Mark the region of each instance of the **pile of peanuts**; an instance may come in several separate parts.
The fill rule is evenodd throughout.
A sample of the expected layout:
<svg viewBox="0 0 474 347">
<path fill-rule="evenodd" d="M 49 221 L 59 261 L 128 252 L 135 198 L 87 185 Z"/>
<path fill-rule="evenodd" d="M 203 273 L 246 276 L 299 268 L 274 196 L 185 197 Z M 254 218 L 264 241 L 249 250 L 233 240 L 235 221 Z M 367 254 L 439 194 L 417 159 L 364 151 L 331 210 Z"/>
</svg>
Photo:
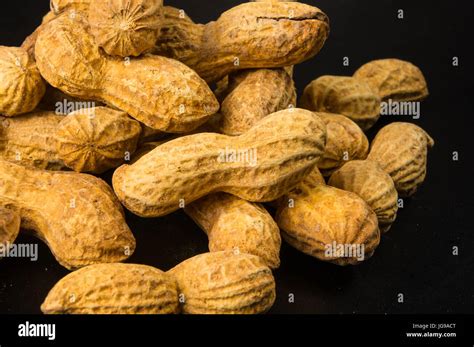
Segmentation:
<svg viewBox="0 0 474 347">
<path fill-rule="evenodd" d="M 72 271 L 52 288 L 41 307 L 43 313 L 174 313 L 223 314 L 261 313 L 270 310 L 276 298 L 273 270 L 279 267 L 281 239 L 309 256 L 341 266 L 359 264 L 373 255 L 382 236 L 395 222 L 400 198 L 413 196 L 426 177 L 427 150 L 435 144 L 432 138 L 414 123 L 394 122 L 382 128 L 370 144 L 365 134 L 378 120 L 382 103 L 419 102 L 429 94 L 422 72 L 411 63 L 397 59 L 378 59 L 361 66 L 352 76 L 320 76 L 311 82 L 298 99 L 293 79 L 294 66 L 317 55 L 329 35 L 329 19 L 320 9 L 299 2 L 270 0 L 243 3 L 223 13 L 216 21 L 197 25 L 183 10 L 163 5 L 162 0 L 51 0 L 51 10 L 43 19 L 43 23 L 18 47 L 0 47 L 0 244 L 12 246 L 21 229 L 30 230 L 47 244 L 58 263 Z M 191 258 L 165 272 L 146 265 L 120 263 L 132 255 L 137 244 L 126 222 L 123 207 L 142 218 L 158 218 L 183 209 L 209 237 L 209 252 Z M 114 169 L 111 187 L 97 176 Z"/>
</svg>

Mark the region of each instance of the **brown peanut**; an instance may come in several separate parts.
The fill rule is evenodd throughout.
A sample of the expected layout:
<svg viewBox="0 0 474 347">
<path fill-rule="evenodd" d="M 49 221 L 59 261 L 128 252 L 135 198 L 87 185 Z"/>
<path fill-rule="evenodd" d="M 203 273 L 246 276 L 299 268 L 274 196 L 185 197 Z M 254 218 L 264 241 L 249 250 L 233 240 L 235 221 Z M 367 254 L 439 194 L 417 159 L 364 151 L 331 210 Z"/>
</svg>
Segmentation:
<svg viewBox="0 0 474 347">
<path fill-rule="evenodd" d="M 167 272 L 174 276 L 178 283 L 178 287 L 184 298 L 182 305 L 182 312 L 186 314 L 253 314 L 266 312 L 273 305 L 275 298 L 275 282 L 270 269 L 266 266 L 259 257 L 241 253 L 236 255 L 232 252 L 214 252 L 199 255 L 186 260 Z"/>
<path fill-rule="evenodd" d="M 290 66 L 304 61 L 316 55 L 324 44 L 329 32 L 329 25 L 327 16 L 318 8 L 303 4 L 292 2 L 269 3 L 259 2 L 252 2 L 239 5 L 223 13 L 218 20 L 204 25 L 196 24 L 188 17 L 182 15 L 182 11 L 171 7 L 165 7 L 165 17 L 162 31 L 156 45 L 155 53 L 179 60 L 192 68 L 208 82 L 216 82 L 233 71 L 251 68 L 273 68 Z"/>
<path fill-rule="evenodd" d="M 381 101 L 377 93 L 365 82 L 351 77 L 339 76 L 331 76 L 329 75 L 320 77 L 313 81 L 306 87 L 300 100 L 300 106 L 309 110 L 321 112 L 340 114 L 349 118 L 359 125 L 363 130 L 367 130 L 373 126 L 380 116 L 380 105 Z"/>
<path fill-rule="evenodd" d="M 59 281 L 51 290 L 41 306 L 42 312 L 46 314 L 167 314 L 178 313 L 179 309 L 177 286 L 176 281 L 169 275 L 153 267 L 144 265 L 115 263 L 113 264 L 103 264 L 91 265 L 71 273 Z"/>
<path fill-rule="evenodd" d="M 57 115 L 52 112 L 35 112 L 11 118 L 0 117 L 0 158 L 9 161 L 22 165 L 41 169 L 54 170 L 60 170 L 66 167 L 56 149 L 55 135 L 58 125 L 65 116 Z"/>
<path fill-rule="evenodd" d="M 17 237 L 19 233 L 20 229 L 20 218 L 19 214 L 11 210 L 11 209 L 0 206 L 0 248 L 3 252 L 0 252 L 0 259 L 2 259 L 1 253 L 2 255 L 11 246 Z"/>
<path fill-rule="evenodd" d="M 121 261 L 127 258 L 133 253 L 135 246 L 135 240 L 124 219 L 124 215 L 120 205 L 109 186 L 101 180 L 93 176 L 69 172 L 55 172 L 32 169 L 4 161 L 0 159 L 0 205 L 5 206 L 20 214 L 22 228 L 32 231 L 48 245 L 58 262 L 67 268 L 72 269 L 96 263 L 115 262 Z"/>
<path fill-rule="evenodd" d="M 46 86 L 38 70 L 33 58 L 29 55 L 27 51 L 21 48 L 13 47 L 0 46 L 0 114 L 9 117 L 30 112 L 34 110 L 44 95 Z"/>
<path fill-rule="evenodd" d="M 206 121 L 220 106 L 208 86 L 197 74 L 181 63 L 164 57 L 151 56 L 121 61 L 106 56 L 95 44 L 86 22 L 80 12 L 76 13 L 65 12 L 45 26 L 38 36 L 35 48 L 37 64 L 42 74 L 51 85 L 70 95 L 81 98 L 102 101 L 124 111 L 141 122 L 155 129 L 171 132 L 184 132 L 192 130 Z"/>
<path fill-rule="evenodd" d="M 156 41 L 159 35 L 163 17 L 163 4 L 162 0 L 129 0 L 125 2 L 122 0 L 92 0 L 88 12 L 88 18 L 91 28 L 91 32 L 94 36 L 96 43 L 105 50 L 106 54 L 124 57 L 133 56 L 138 56 L 154 47 Z"/>
<path fill-rule="evenodd" d="M 426 176 L 427 155 L 428 149 L 434 146 L 434 140 L 421 128 L 413 124 L 401 122 L 394 122 L 382 128 L 377 134 L 372 142 L 370 152 L 367 159 L 378 162 L 384 171 L 388 173 L 392 178 L 399 195 L 402 197 L 410 197 L 415 193 L 423 182 Z"/>
<path fill-rule="evenodd" d="M 368 160 L 355 160 L 347 163 L 331 175 L 328 184 L 341 189 L 355 193 L 368 203 L 368 204 L 377 215 L 379 227 L 382 233 L 388 231 L 396 218 L 398 207 L 398 195 L 393 182 L 389 174 L 385 173 L 378 163 Z"/>
<path fill-rule="evenodd" d="M 245 134 L 238 137 L 230 137 L 218 134 L 204 133 L 182 137 L 166 143 L 149 152 L 132 165 L 123 165 L 116 170 L 113 177 L 114 190 L 122 203 L 131 211 L 139 216 L 150 217 L 162 216 L 179 209 L 182 203 L 188 204 L 208 194 L 223 191 L 253 202 L 262 202 L 275 200 L 292 188 L 315 166 L 324 149 L 326 138 L 326 129 L 321 119 L 311 112 L 299 108 L 277 112 L 265 118 Z"/>
<path fill-rule="evenodd" d="M 270 215 L 261 205 L 249 202 L 229 194 L 223 193 L 215 193 L 202 198 L 185 207 L 185 211 L 201 228 L 207 235 L 209 239 L 209 248 L 210 252 L 225 251 L 236 251 L 259 256 L 266 265 L 271 268 L 278 268 L 280 264 L 279 254 L 281 243 L 280 232 L 278 227 Z"/>
<path fill-rule="evenodd" d="M 131 160 L 131 155 L 135 152 L 142 128 L 139 123 L 129 118 L 126 113 L 105 107 L 95 107 L 80 110 L 70 114 L 61 121 L 56 132 L 57 153 L 67 166 L 77 172 L 88 172 L 98 174 L 102 173 L 109 169 L 117 167 L 127 160 Z"/>
<path fill-rule="evenodd" d="M 354 73 L 354 77 L 365 82 L 371 86 L 374 90 L 378 91 L 379 97 L 383 100 L 391 99 L 397 101 L 412 101 L 421 100 L 427 97 L 429 93 L 425 78 L 419 68 L 409 62 L 397 59 L 383 59 L 372 61 L 362 66 Z"/>
</svg>

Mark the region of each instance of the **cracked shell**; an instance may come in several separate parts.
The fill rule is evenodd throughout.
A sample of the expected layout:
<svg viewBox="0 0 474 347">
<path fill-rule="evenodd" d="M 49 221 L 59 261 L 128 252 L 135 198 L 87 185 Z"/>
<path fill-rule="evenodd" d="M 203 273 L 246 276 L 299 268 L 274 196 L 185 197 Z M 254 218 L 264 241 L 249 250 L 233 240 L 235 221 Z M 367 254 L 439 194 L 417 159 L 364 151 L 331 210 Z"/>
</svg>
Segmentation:
<svg viewBox="0 0 474 347">
<path fill-rule="evenodd" d="M 332 174 L 328 184 L 337 188 L 355 193 L 368 203 L 368 204 L 377 215 L 379 227 L 382 233 L 388 231 L 396 218 L 398 207 L 398 195 L 392 179 L 380 166 L 377 162 L 366 160 L 355 160 L 345 164 L 344 166 Z"/>
<path fill-rule="evenodd" d="M 42 312 L 46 314 L 169 314 L 178 313 L 179 307 L 176 281 L 166 273 L 153 267 L 144 265 L 112 263 L 113 264 L 103 264 L 91 265 L 71 273 L 63 278 L 52 288 L 41 306 Z"/>
<path fill-rule="evenodd" d="M 426 176 L 427 156 L 428 150 L 434 146 L 434 140 L 421 128 L 415 124 L 400 122 L 396 122 L 383 127 L 377 134 L 372 142 L 370 151 L 367 159 L 378 162 L 384 171 L 388 173 L 392 178 L 395 184 L 396 189 L 401 197 L 407 197 L 412 196 L 423 182 Z"/>
<path fill-rule="evenodd" d="M 231 252 L 214 252 L 198 255 L 182 262 L 168 272 L 176 278 L 180 294 L 184 296 L 182 307 L 182 312 L 188 314 L 254 314 L 263 313 L 269 310 L 275 301 L 275 282 L 271 271 L 259 257 L 242 253 L 238 254 Z"/>
</svg>

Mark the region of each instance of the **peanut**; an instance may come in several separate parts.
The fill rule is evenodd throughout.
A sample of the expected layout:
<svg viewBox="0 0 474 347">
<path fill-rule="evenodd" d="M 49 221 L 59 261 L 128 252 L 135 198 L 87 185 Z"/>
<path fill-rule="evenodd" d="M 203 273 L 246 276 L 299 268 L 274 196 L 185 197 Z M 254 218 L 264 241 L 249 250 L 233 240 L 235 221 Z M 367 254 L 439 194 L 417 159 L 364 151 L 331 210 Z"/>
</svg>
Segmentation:
<svg viewBox="0 0 474 347">
<path fill-rule="evenodd" d="M 280 204 L 276 214 L 276 221 L 282 231 L 282 238 L 295 248 L 318 259 L 340 265 L 355 265 L 371 257 L 380 241 L 380 234 L 375 213 L 371 209 L 357 194 L 320 184 L 312 188 L 302 185 L 289 193 L 288 198 L 294 205 Z"/>
<path fill-rule="evenodd" d="M 261 119 L 270 114 L 284 109 L 291 105 L 296 106 L 296 90 L 292 79 L 284 69 L 260 69 L 256 70 L 247 70 L 240 72 L 238 78 L 239 82 L 227 96 L 223 102 L 220 111 L 222 115 L 220 130 L 223 134 L 230 135 L 239 135 L 247 131 Z"/>
<path fill-rule="evenodd" d="M 0 248 L 4 250 L 10 247 L 10 245 L 14 242 L 17 237 L 20 230 L 20 218 L 19 214 L 11 210 L 11 209 L 0 206 Z M 1 255 L 0 259 L 2 259 Z"/>
<path fill-rule="evenodd" d="M 53 254 L 60 264 L 69 269 L 77 268 L 94 263 L 117 262 L 125 259 L 133 253 L 135 246 L 135 240 L 124 220 L 124 215 L 121 207 L 109 186 L 101 180 L 92 176 L 70 172 L 52 172 L 28 168 L 0 160 L 0 205 L 7 206 L 14 211 L 20 214 L 22 228 L 32 231 L 49 246 Z"/>
<path fill-rule="evenodd" d="M 353 76 L 358 79 L 364 81 L 377 91 L 382 100 L 392 99 L 396 101 L 412 101 L 421 100 L 427 97 L 429 93 L 425 78 L 419 68 L 409 62 L 397 59 L 383 59 L 372 61 L 362 66 L 355 72 Z"/>
<path fill-rule="evenodd" d="M 350 77 L 326 75 L 318 78 L 306 86 L 300 101 L 301 107 L 314 111 L 340 114 L 349 118 L 359 125 L 363 130 L 367 130 L 373 126 L 380 116 L 380 105 L 381 101 L 377 93 L 366 82 Z"/>
<path fill-rule="evenodd" d="M 13 47 L 0 46 L 0 114 L 10 117 L 33 111 L 40 101 L 44 94 L 46 86 L 41 76 L 33 59 L 25 49 Z"/>
<path fill-rule="evenodd" d="M 52 112 L 34 112 L 28 114 L 10 118 L 0 117 L 0 158 L 18 164 L 30 167 L 35 167 L 40 169 L 55 170 L 60 170 L 65 168 L 65 164 L 60 157 L 56 149 L 55 135 L 58 125 L 65 116 L 57 115 Z"/>
<path fill-rule="evenodd" d="M 114 55 L 123 57 L 134 56 L 138 56 L 154 47 L 156 41 L 159 35 L 163 16 L 163 4 L 162 0 L 129 0 L 125 2 L 122 0 L 92 0 L 89 8 L 88 17 L 91 27 L 91 31 L 95 38 L 96 43 L 101 47 L 110 55 Z"/>
<path fill-rule="evenodd" d="M 209 248 L 210 252 L 225 251 L 236 251 L 259 256 L 266 265 L 271 268 L 278 268 L 280 263 L 279 255 L 281 243 L 280 232 L 276 224 L 270 215 L 261 205 L 249 202 L 226 193 L 215 193 L 199 199 L 186 207 L 185 211 L 201 228 L 207 235 L 209 239 Z"/>
<path fill-rule="evenodd" d="M 208 82 L 216 82 L 233 71 L 251 68 L 270 68 L 290 66 L 304 61 L 316 55 L 324 44 L 329 32 L 328 18 L 322 11 L 309 5 L 292 2 L 269 3 L 259 2 L 252 2 L 239 5 L 223 13 L 218 20 L 205 25 L 195 24 L 188 16 L 181 16 L 182 12 L 172 7 L 165 7 L 165 17 L 162 31 L 156 45 L 155 53 L 179 60 L 192 68 L 203 78 Z"/>
<path fill-rule="evenodd" d="M 368 156 L 369 146 L 368 139 L 358 125 L 348 118 L 341 115 L 325 113 L 316 113 L 326 123 L 327 131 L 327 138 L 325 151 L 323 156 L 318 163 L 318 167 L 325 176 L 330 176 L 332 172 L 336 170 L 348 161 L 358 159 L 364 159 Z"/>
<path fill-rule="evenodd" d="M 396 218 L 398 207 L 398 195 L 390 175 L 384 172 L 378 163 L 367 160 L 355 160 L 345 164 L 344 166 L 332 174 L 328 183 L 331 186 L 355 193 L 361 197 L 372 209 L 377 215 L 379 227 L 382 233 L 388 231 Z"/>
<path fill-rule="evenodd" d="M 68 275 L 59 281 L 51 290 L 41 306 L 42 312 L 46 314 L 170 314 L 179 312 L 177 285 L 175 280 L 169 275 L 153 267 L 144 265 L 114 263 L 116 264 L 100 264 L 87 266 Z"/>
<path fill-rule="evenodd" d="M 120 165 L 135 152 L 141 131 L 141 127 L 139 123 L 129 118 L 126 113 L 105 107 L 95 107 L 81 110 L 71 113 L 61 121 L 56 132 L 57 152 L 67 166 L 77 172 L 87 172 L 99 174 L 111 168 L 115 168 Z"/>
<path fill-rule="evenodd" d="M 326 129 L 321 119 L 311 112 L 300 109 L 294 109 L 277 112 L 265 118 L 249 131 L 238 137 L 229 137 L 221 134 L 204 133 L 182 137 L 166 143 L 149 152 L 132 165 L 123 165 L 116 170 L 113 177 L 113 187 L 121 202 L 131 211 L 139 216 L 150 217 L 162 216 L 179 209 L 182 203 L 188 204 L 208 194 L 220 191 L 230 193 L 243 199 L 255 202 L 262 202 L 274 200 L 295 186 L 316 164 L 324 149 L 326 137 Z M 228 152 L 235 155 L 227 156 Z"/>
<path fill-rule="evenodd" d="M 426 176 L 427 155 L 428 149 L 434 146 L 434 140 L 421 128 L 413 124 L 401 122 L 394 122 L 382 128 L 377 134 L 372 142 L 370 151 L 367 159 L 375 161 L 379 163 L 384 171 L 388 173 L 392 178 L 399 195 L 402 197 L 408 197 L 412 196 L 423 182 Z"/>
<path fill-rule="evenodd" d="M 59 14 L 67 10 L 72 9 L 76 10 L 77 11 L 87 11 L 92 1 L 93 0 L 50 0 L 50 5 L 51 11 L 56 14 Z"/>
<path fill-rule="evenodd" d="M 101 101 L 118 108 L 145 124 L 155 129 L 171 132 L 184 132 L 192 130 L 206 121 L 220 106 L 208 86 L 197 74 L 183 64 L 164 57 L 151 56 L 121 61 L 108 57 L 98 49 L 82 14 L 65 12 L 46 25 L 38 36 L 35 48 L 36 60 L 41 73 L 51 85 L 72 96 Z"/>
<path fill-rule="evenodd" d="M 186 314 L 253 314 L 266 312 L 273 305 L 275 298 L 275 281 L 269 268 L 256 256 L 245 254 L 235 254 L 231 252 L 214 252 L 199 255 L 186 260 L 167 272 L 177 279 L 179 292 L 184 296 L 182 306 L 182 312 Z"/>
</svg>

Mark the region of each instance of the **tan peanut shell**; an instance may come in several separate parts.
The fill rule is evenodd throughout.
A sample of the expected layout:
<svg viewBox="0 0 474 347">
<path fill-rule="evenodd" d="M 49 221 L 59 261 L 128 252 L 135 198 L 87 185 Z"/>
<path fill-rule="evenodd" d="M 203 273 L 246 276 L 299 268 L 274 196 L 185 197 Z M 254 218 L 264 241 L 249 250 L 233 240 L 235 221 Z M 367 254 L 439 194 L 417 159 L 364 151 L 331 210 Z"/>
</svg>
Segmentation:
<svg viewBox="0 0 474 347">
<path fill-rule="evenodd" d="M 20 229 L 20 218 L 19 214 L 6 207 L 0 206 L 0 246 L 2 249 L 2 253 L 12 245 L 19 233 Z M 0 259 L 2 259 L 1 254 L 0 255 Z"/>
<path fill-rule="evenodd" d="M 223 251 L 237 251 L 258 256 L 269 268 L 278 268 L 280 264 L 279 256 L 281 243 L 280 230 L 270 215 L 260 204 L 252 203 L 226 193 L 215 193 L 204 197 L 186 206 L 185 211 L 201 228 L 207 235 L 209 239 L 209 248 L 210 252 Z"/>
<path fill-rule="evenodd" d="M 318 163 L 318 167 L 325 176 L 330 176 L 332 172 L 340 167 L 348 161 L 367 158 L 369 148 L 369 143 L 367 137 L 358 125 L 347 117 L 341 115 L 325 113 L 316 113 L 326 123 L 327 131 L 327 138 L 325 151 L 323 156 Z"/>
<path fill-rule="evenodd" d="M 155 53 L 177 59 L 194 69 L 202 77 L 209 82 L 216 82 L 233 71 L 251 68 L 271 68 L 288 66 L 303 62 L 317 54 L 324 44 L 329 32 L 329 22 L 327 16 L 318 8 L 303 4 L 292 2 L 271 3 L 251 2 L 239 5 L 225 12 L 215 21 L 205 25 L 195 24 L 191 19 L 175 8 L 164 7 L 165 15 L 163 28 L 156 45 Z"/>
<path fill-rule="evenodd" d="M 182 312 L 186 314 L 254 314 L 263 313 L 269 310 L 275 301 L 275 282 L 270 270 L 259 257 L 242 253 L 238 254 L 231 252 L 213 252 L 199 255 L 184 261 L 172 269 L 168 273 L 174 276 L 178 283 L 179 292 L 183 295 Z"/>
<path fill-rule="evenodd" d="M 141 131 L 141 126 L 137 121 L 130 119 L 126 113 L 105 107 L 96 107 L 79 110 L 70 114 L 61 121 L 56 132 L 57 152 L 67 166 L 77 172 L 88 172 L 98 174 L 102 173 L 109 169 L 119 167 L 126 159 L 130 160 L 131 156 L 136 150 Z"/>
<path fill-rule="evenodd" d="M 296 91 L 293 80 L 284 69 L 258 69 L 256 70 L 245 70 L 239 73 L 239 83 L 227 96 L 222 103 L 220 112 L 222 116 L 220 130 L 223 134 L 230 135 L 239 135 L 247 131 L 261 119 L 270 114 L 284 109 L 291 105 L 296 107 Z"/>
<path fill-rule="evenodd" d="M 321 184 L 309 189 L 303 184 L 288 194 L 288 198 L 292 201 L 294 205 L 281 204 L 277 211 L 275 219 L 282 231 L 282 238 L 295 248 L 318 259 L 340 265 L 355 265 L 371 257 L 380 241 L 380 234 L 375 213 L 371 209 L 358 195 L 332 187 Z M 342 246 L 343 252 L 338 251 Z"/>
<path fill-rule="evenodd" d="M 140 58 L 119 60 L 105 55 L 96 45 L 85 20 L 81 13 L 66 12 L 45 26 L 38 36 L 35 48 L 35 54 L 38 66 L 43 76 L 53 86 L 70 95 L 81 98 L 102 101 L 124 111 L 141 122 L 155 129 L 171 132 L 184 132 L 192 130 L 206 121 L 219 107 L 217 100 L 205 82 L 195 73 L 183 64 L 167 58 L 155 56 L 145 56 Z"/>
<path fill-rule="evenodd" d="M 10 118 L 0 117 L 0 158 L 18 164 L 39 169 L 56 170 L 60 170 L 66 167 L 59 155 L 56 149 L 56 140 L 55 135 L 58 125 L 65 116 L 57 115 L 53 112 L 33 112 L 28 114 Z"/>
<path fill-rule="evenodd" d="M 370 152 L 367 159 L 378 162 L 384 171 L 388 173 L 392 178 L 395 184 L 396 189 L 401 197 L 407 197 L 412 196 L 423 182 L 426 176 L 427 156 L 428 149 L 434 146 L 434 140 L 421 128 L 414 124 L 401 122 L 394 122 L 382 128 L 377 134 L 371 144 Z"/>
<path fill-rule="evenodd" d="M 21 218 L 22 228 L 33 231 L 35 235 L 46 243 L 59 263 L 69 269 L 77 268 L 96 263 L 117 262 L 124 260 L 132 254 L 135 248 L 135 240 L 125 221 L 123 211 L 118 201 L 109 186 L 100 179 L 93 176 L 71 172 L 54 172 L 28 168 L 4 161 L 0 159 L 0 205 L 7 206 L 19 214 Z"/>
<path fill-rule="evenodd" d="M 163 18 L 163 1 L 161 0 L 92 0 L 89 7 L 88 18 L 91 27 L 91 31 L 97 44 L 104 49 L 107 54 L 124 57 L 134 56 L 138 56 L 154 47 L 159 34 Z"/>
<path fill-rule="evenodd" d="M 103 264 L 91 265 L 71 273 L 60 280 L 51 290 L 41 306 L 42 312 L 46 314 L 169 314 L 178 313 L 179 309 L 177 286 L 176 281 L 169 275 L 151 266 L 132 264 L 111 263 L 113 264 Z"/>
<path fill-rule="evenodd" d="M 355 193 L 361 197 L 371 208 L 376 213 L 380 230 L 382 233 L 388 231 L 395 220 L 397 215 L 398 205 L 398 195 L 391 177 L 382 169 L 378 163 L 368 160 L 355 160 L 347 163 L 331 175 L 328 184 L 337 188 Z"/>
<path fill-rule="evenodd" d="M 355 72 L 353 76 L 358 79 L 364 81 L 377 91 L 382 100 L 386 100 L 391 99 L 397 101 L 412 101 L 421 100 L 427 97 L 429 93 L 426 81 L 420 69 L 409 62 L 397 59 L 382 59 L 372 61 L 363 65 Z"/>
<path fill-rule="evenodd" d="M 93 0 L 50 0 L 50 7 L 52 12 L 56 14 L 59 14 L 67 10 L 72 9 L 76 11 L 86 11 L 90 8 L 89 7 Z"/>
<path fill-rule="evenodd" d="M 9 117 L 30 112 L 34 110 L 44 95 L 46 86 L 38 70 L 33 58 L 29 55 L 27 51 L 21 48 L 13 47 L 0 46 L 0 114 Z"/>
<path fill-rule="evenodd" d="M 121 202 L 132 212 L 142 217 L 153 217 L 165 215 L 179 209 L 182 202 L 188 204 L 210 193 L 222 191 L 238 196 L 243 199 L 255 202 L 262 202 L 275 200 L 297 184 L 314 166 L 324 151 L 326 131 L 323 121 L 313 113 L 302 109 L 291 109 L 277 112 L 265 118 L 245 134 L 238 137 L 233 137 L 212 133 L 204 133 L 186 136 L 167 142 L 148 153 L 132 165 L 123 165 L 116 170 L 113 176 L 113 187 Z"/>
<path fill-rule="evenodd" d="M 380 116 L 380 106 L 381 100 L 375 91 L 365 82 L 351 77 L 326 75 L 316 79 L 306 86 L 300 101 L 300 107 L 314 111 L 340 114 L 349 118 L 359 125 L 364 131 L 373 126 Z"/>
</svg>

